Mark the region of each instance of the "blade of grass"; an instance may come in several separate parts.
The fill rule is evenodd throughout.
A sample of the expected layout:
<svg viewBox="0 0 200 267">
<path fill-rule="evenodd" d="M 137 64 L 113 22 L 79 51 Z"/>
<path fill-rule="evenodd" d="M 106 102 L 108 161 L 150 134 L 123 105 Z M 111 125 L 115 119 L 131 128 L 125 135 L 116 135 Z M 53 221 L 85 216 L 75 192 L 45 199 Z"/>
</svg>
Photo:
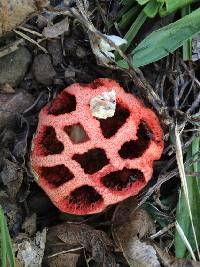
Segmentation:
<svg viewBox="0 0 200 267">
<path fill-rule="evenodd" d="M 6 220 L 2 209 L 0 205 L 0 232 L 1 250 L 0 259 L 1 267 L 8 267 L 8 261 L 9 263 L 9 267 L 15 267 L 15 260 L 14 255 L 12 249 L 12 245 L 9 233 L 7 226 Z"/>
<path fill-rule="evenodd" d="M 124 29 L 130 25 L 132 21 L 136 18 L 136 16 L 138 13 L 140 9 L 140 7 L 138 4 L 137 6 L 133 6 L 132 8 L 123 15 L 122 16 L 122 17 L 119 23 L 118 24 L 119 28 Z"/>
<path fill-rule="evenodd" d="M 141 27 L 144 23 L 147 18 L 147 17 L 143 10 L 139 13 L 139 14 L 135 21 L 133 23 L 128 31 L 125 35 L 124 38 L 127 42 L 127 44 L 121 49 L 124 51 L 126 51 L 137 34 Z"/>
<path fill-rule="evenodd" d="M 151 0 L 135 0 L 139 3 L 137 4 L 143 5 L 150 1 Z"/>
<path fill-rule="evenodd" d="M 6 267 L 7 263 L 6 246 L 6 237 L 4 223 L 4 215 L 2 210 L 0 206 L 0 230 L 1 246 L 1 253 L 0 257 L 1 263 L 1 267 Z"/>
<path fill-rule="evenodd" d="M 192 248 L 189 241 L 188 240 L 183 230 L 177 221 L 176 220 L 176 225 L 175 223 L 176 229 L 178 233 L 181 238 L 182 245 L 183 243 L 186 248 L 187 246 L 187 248 L 191 255 L 192 259 L 196 261 L 196 257 L 195 256 Z"/>
<path fill-rule="evenodd" d="M 183 189 L 181 189 L 179 193 L 179 198 L 177 207 L 176 212 L 176 220 L 181 229 L 181 231 L 179 231 L 179 228 L 176 228 L 177 231 L 175 233 L 175 253 L 178 258 L 184 258 L 186 254 L 187 247 L 193 259 L 195 259 L 195 257 L 193 256 L 193 252 L 192 248 L 191 250 L 189 249 L 187 244 L 186 244 L 185 240 L 189 234 L 189 229 L 191 226 L 190 219 L 189 215 L 186 201 Z M 190 243 L 189 240 L 188 243 Z M 191 251 L 192 249 L 192 253 L 191 252 Z"/>
<path fill-rule="evenodd" d="M 134 67 L 140 67 L 145 65 L 156 61 L 164 57 L 173 52 L 178 48 L 183 45 L 185 41 L 192 37 L 200 31 L 200 8 L 196 9 L 196 10 L 175 22 L 168 25 L 152 33 L 143 40 L 131 53 L 132 59 L 132 63 Z M 127 64 L 125 62 L 120 62 L 122 66 Z"/>
<path fill-rule="evenodd" d="M 194 225 L 193 215 L 192 210 L 192 206 L 190 206 L 195 204 L 196 203 L 191 203 L 191 199 L 193 192 L 189 193 L 191 194 L 189 195 L 188 185 L 184 168 L 183 160 L 183 156 L 182 151 L 180 137 L 180 133 L 177 126 L 176 124 L 175 131 L 176 147 L 175 145 L 177 163 L 179 171 L 182 187 L 183 193 L 184 193 L 187 210 L 187 212 L 188 212 L 191 225 L 192 231 L 194 238 L 195 247 L 197 252 L 198 258 L 199 259 L 200 259 L 200 255 L 198 243 L 197 238 L 197 234 Z M 181 226 L 183 229 L 182 225 Z"/>
<path fill-rule="evenodd" d="M 130 10 L 130 9 L 134 4 L 134 2 L 130 0 L 131 1 L 127 1 L 127 3 L 122 3 L 122 5 L 124 5 L 120 11 L 119 12 L 118 16 L 117 17 L 117 22 L 123 15 L 124 14 Z"/>
<path fill-rule="evenodd" d="M 134 3 L 135 2 L 137 1 L 135 0 L 120 0 L 120 3 L 123 5 L 130 5 Z"/>
<path fill-rule="evenodd" d="M 157 14 L 158 11 L 161 4 L 162 3 L 157 2 L 157 0 L 150 0 L 152 1 L 148 2 L 144 8 L 144 13 L 145 13 L 147 17 L 154 18 Z"/>
<path fill-rule="evenodd" d="M 192 58 L 192 38 L 189 39 L 185 42 L 183 44 L 183 59 L 184 61 L 191 60 Z M 189 5 L 185 7 L 184 6 L 181 10 L 181 13 L 182 17 L 191 13 L 191 6 Z"/>
<path fill-rule="evenodd" d="M 199 178 L 194 176 L 187 176 L 187 182 L 188 192 L 192 215 L 194 224 L 194 228 L 196 233 L 197 238 L 197 242 L 200 243 L 200 212 L 199 208 L 200 202 L 200 187 Z M 191 221 L 189 215 L 185 196 L 182 188 L 181 189 L 178 202 L 176 216 L 177 221 L 182 229 L 192 248 L 195 250 L 195 240 L 194 235 L 192 231 Z M 175 252 L 177 257 L 182 258 L 187 256 L 186 252 L 186 247 L 189 248 L 182 242 L 182 238 L 179 232 L 175 232 Z M 193 141 L 191 146 L 187 153 L 187 159 L 191 159 L 200 149 L 200 137 L 196 137 Z M 189 167 L 188 171 L 191 173 L 200 171 L 200 162 L 195 162 Z"/>
<path fill-rule="evenodd" d="M 165 4 L 163 5 L 162 6 L 159 11 L 160 16 L 166 16 L 183 7 L 195 2 L 195 0 L 166 0 L 168 1 L 161 0 L 157 0 L 163 3 Z"/>
</svg>

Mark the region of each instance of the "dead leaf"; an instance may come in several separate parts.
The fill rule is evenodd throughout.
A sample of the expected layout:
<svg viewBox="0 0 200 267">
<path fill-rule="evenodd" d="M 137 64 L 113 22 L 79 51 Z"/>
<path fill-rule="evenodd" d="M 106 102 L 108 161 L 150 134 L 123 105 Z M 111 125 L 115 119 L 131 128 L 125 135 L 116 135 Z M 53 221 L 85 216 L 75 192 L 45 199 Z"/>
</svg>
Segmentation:
<svg viewBox="0 0 200 267">
<path fill-rule="evenodd" d="M 103 231 L 93 229 L 93 228 L 87 225 L 81 224 L 75 224 L 65 223 L 60 225 L 54 226 L 49 229 L 47 236 L 47 241 L 48 245 L 54 244 L 60 240 L 69 245 L 73 246 L 82 246 L 87 251 L 91 253 L 93 260 L 99 263 L 113 263 L 114 259 L 110 249 L 113 245 L 111 241 Z"/>
<path fill-rule="evenodd" d="M 53 25 L 49 25 L 43 29 L 43 30 L 42 34 L 47 38 L 55 38 L 64 33 L 64 32 L 68 32 L 69 30 L 69 20 L 67 16 L 66 18 L 59 22 Z"/>
<path fill-rule="evenodd" d="M 112 229 L 113 235 L 117 243 L 122 250 L 124 255 L 128 262 L 131 267 L 161 267 L 157 257 L 155 249 L 150 245 L 139 240 L 148 235 L 155 233 L 155 226 L 153 221 L 147 212 L 143 209 L 139 208 L 135 210 L 136 206 L 137 206 L 135 198 L 129 198 L 118 205 L 115 211 L 113 218 L 113 227 Z"/>
<path fill-rule="evenodd" d="M 1 131 L 4 127 L 13 126 L 16 121 L 16 115 L 23 112 L 33 104 L 34 100 L 33 96 L 21 90 L 15 94 L 0 94 L 0 129 Z"/>
<path fill-rule="evenodd" d="M 26 233 L 31 236 L 35 233 L 37 228 L 36 226 L 36 222 L 37 216 L 35 212 L 34 214 L 33 214 L 30 216 L 25 218 L 25 220 L 22 226 L 22 228 L 25 232 Z"/>
<path fill-rule="evenodd" d="M 41 232 L 37 232 L 35 238 L 31 239 L 27 238 L 23 240 L 19 243 L 17 245 L 18 249 L 17 256 L 19 263 L 20 266 L 27 267 L 39 267 L 41 266 L 44 254 L 46 239 L 46 229 L 42 229 L 44 230 Z"/>
<path fill-rule="evenodd" d="M 39 10 L 40 7 L 44 7 L 48 5 L 49 1 L 47 0 L 1 0 L 0 11 L 0 36 L 14 29 L 19 25 L 23 23 L 24 21 L 30 17 L 30 15 Z"/>
<path fill-rule="evenodd" d="M 170 255 L 166 252 L 162 250 L 156 245 L 154 245 L 154 247 L 160 260 L 164 267 L 200 267 L 200 262 L 195 261 L 188 259 L 180 259 Z"/>
<path fill-rule="evenodd" d="M 4 159 L 4 166 L 2 171 L 0 174 L 0 176 L 4 185 L 7 187 L 7 190 L 9 194 L 12 198 L 15 198 L 21 186 L 23 179 L 23 170 L 21 166 L 16 162 L 11 161 L 7 159 Z"/>
<path fill-rule="evenodd" d="M 80 255 L 79 254 L 67 253 L 63 253 L 65 254 L 60 254 L 56 256 L 48 258 L 47 263 L 48 263 L 48 267 L 76 267 L 77 262 Z"/>
<path fill-rule="evenodd" d="M 15 93 L 15 91 L 12 86 L 8 83 L 6 83 L 2 86 L 0 87 L 2 88 L 0 88 L 2 92 L 7 94 L 11 94 Z"/>
</svg>

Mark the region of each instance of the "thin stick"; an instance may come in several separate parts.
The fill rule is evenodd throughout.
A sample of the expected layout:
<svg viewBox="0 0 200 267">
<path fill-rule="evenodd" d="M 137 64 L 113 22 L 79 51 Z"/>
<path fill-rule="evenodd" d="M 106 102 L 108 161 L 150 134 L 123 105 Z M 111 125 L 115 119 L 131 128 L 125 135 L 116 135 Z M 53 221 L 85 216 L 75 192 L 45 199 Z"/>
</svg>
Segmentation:
<svg viewBox="0 0 200 267">
<path fill-rule="evenodd" d="M 34 44 L 40 48 L 44 53 L 48 53 L 46 49 L 39 44 L 39 43 L 23 33 L 17 30 L 14 30 L 14 32 L 26 40 Z"/>
<path fill-rule="evenodd" d="M 12 43 L 5 47 L 1 49 L 0 50 L 0 58 L 5 56 L 17 50 L 18 48 L 19 50 L 20 45 L 24 43 L 24 40 L 22 39 L 20 39 L 18 40 L 13 43 Z"/>
</svg>

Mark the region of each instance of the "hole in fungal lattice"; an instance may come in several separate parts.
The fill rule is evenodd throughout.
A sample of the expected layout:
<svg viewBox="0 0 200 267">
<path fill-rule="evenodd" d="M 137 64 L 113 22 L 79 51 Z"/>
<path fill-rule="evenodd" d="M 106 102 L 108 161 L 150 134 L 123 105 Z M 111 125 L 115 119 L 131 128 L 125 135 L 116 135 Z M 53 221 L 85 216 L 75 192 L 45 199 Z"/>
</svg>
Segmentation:
<svg viewBox="0 0 200 267">
<path fill-rule="evenodd" d="M 104 185 L 105 186 L 114 190 L 118 190 L 119 191 L 129 187 L 134 183 L 139 182 L 137 181 L 144 182 L 144 178 L 143 174 L 140 170 L 136 169 L 129 169 L 125 168 L 123 169 L 118 171 L 112 172 L 109 174 L 101 178 L 101 180 Z"/>
<path fill-rule="evenodd" d="M 73 179 L 74 175 L 73 174 L 66 166 L 62 164 L 63 165 L 58 165 L 51 167 L 42 167 L 41 170 L 41 176 L 44 177 L 47 182 L 54 187 L 58 187 L 65 183 L 66 182 L 72 179 Z"/>
<path fill-rule="evenodd" d="M 76 107 L 76 100 L 75 96 L 68 93 L 64 91 L 58 95 L 58 96 L 52 103 L 49 109 L 49 114 L 58 115 L 73 112 L 71 111 L 75 111 Z"/>
<path fill-rule="evenodd" d="M 89 138 L 82 125 L 80 124 L 73 124 L 75 125 L 66 126 L 65 125 L 64 130 L 68 135 L 73 143 L 78 144 L 76 143 L 81 143 L 85 142 L 89 140 Z"/>
<path fill-rule="evenodd" d="M 101 196 L 93 187 L 86 185 L 85 185 L 76 189 L 72 192 L 71 193 L 69 197 L 69 202 L 70 204 L 74 204 L 78 206 L 82 206 L 83 208 L 87 206 L 91 205 L 103 200 Z"/>
<path fill-rule="evenodd" d="M 119 149 L 119 154 L 122 158 L 127 159 L 131 159 L 140 157 L 145 151 L 148 148 L 150 140 L 153 135 L 153 134 L 151 131 L 144 122 L 141 122 L 139 125 L 137 134 L 138 138 L 137 140 L 131 140 L 123 144 L 120 150 Z"/>
<path fill-rule="evenodd" d="M 51 126 L 49 126 L 45 128 L 41 142 L 40 142 L 43 148 L 43 154 L 45 155 L 58 154 L 62 152 L 64 148 L 64 145 L 57 139 L 55 129 Z"/>
<path fill-rule="evenodd" d="M 88 174 L 92 174 L 100 170 L 106 165 L 110 162 L 109 161 L 104 150 L 100 148 L 94 148 L 96 149 L 91 149 L 86 152 L 83 154 L 75 154 L 72 159 L 77 161 L 81 166 L 84 170 L 84 172 Z"/>
<path fill-rule="evenodd" d="M 118 130 L 126 121 L 130 114 L 130 112 L 124 107 L 117 103 L 115 113 L 113 117 L 105 119 L 99 119 L 100 123 L 100 125 L 103 135 L 105 138 L 109 138 L 113 136 Z"/>
</svg>

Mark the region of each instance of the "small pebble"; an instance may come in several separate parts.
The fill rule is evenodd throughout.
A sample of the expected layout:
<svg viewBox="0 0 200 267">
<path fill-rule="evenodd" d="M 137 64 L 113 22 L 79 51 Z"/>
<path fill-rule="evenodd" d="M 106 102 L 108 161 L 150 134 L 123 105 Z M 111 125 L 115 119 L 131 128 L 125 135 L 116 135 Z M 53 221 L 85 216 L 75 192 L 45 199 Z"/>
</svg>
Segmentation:
<svg viewBox="0 0 200 267">
<path fill-rule="evenodd" d="M 31 54 L 27 48 L 23 47 L 21 47 L 14 52 L 5 56 L 1 58 L 0 59 L 0 86 L 1 88 L 4 84 L 8 84 L 12 87 L 17 87 L 20 83 L 24 77 L 27 71 L 31 61 Z"/>
<path fill-rule="evenodd" d="M 32 70 L 34 76 L 37 81 L 42 84 L 47 86 L 52 84 L 54 79 L 56 75 L 56 73 L 53 67 L 50 56 L 46 54 L 41 54 L 37 56 L 36 56 L 33 63 Z"/>
</svg>

